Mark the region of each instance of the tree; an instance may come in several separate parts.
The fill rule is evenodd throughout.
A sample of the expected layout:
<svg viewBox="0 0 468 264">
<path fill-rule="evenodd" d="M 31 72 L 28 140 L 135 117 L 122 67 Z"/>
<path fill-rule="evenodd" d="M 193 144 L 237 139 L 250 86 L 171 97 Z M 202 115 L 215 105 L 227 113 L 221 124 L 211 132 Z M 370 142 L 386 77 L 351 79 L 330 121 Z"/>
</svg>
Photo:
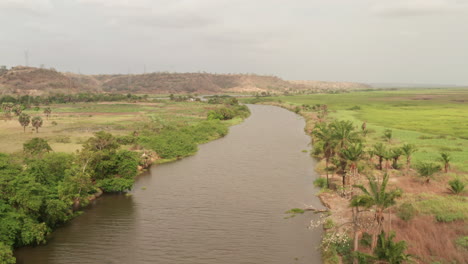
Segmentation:
<svg viewBox="0 0 468 264">
<path fill-rule="evenodd" d="M 82 149 L 94 152 L 97 151 L 113 151 L 117 150 L 120 146 L 120 144 L 118 143 L 116 138 L 111 134 L 104 131 L 101 131 L 94 134 L 94 137 L 89 138 L 85 143 Z"/>
<path fill-rule="evenodd" d="M 46 107 L 44 110 L 44 113 L 46 116 L 47 121 L 52 111 L 50 107 Z"/>
<path fill-rule="evenodd" d="M 13 252 L 11 247 L 7 245 L 0 241 L 0 263 L 3 264 L 15 264 L 16 262 L 16 260 L 14 256 L 13 257 Z"/>
<path fill-rule="evenodd" d="M 30 124 L 31 120 L 30 116 L 24 113 L 23 113 L 20 115 L 18 120 L 22 127 L 23 127 L 25 133 L 25 131 L 26 127 Z"/>
<path fill-rule="evenodd" d="M 312 132 L 312 135 L 323 144 L 322 149 L 326 164 L 326 170 L 327 188 L 329 188 L 329 164 L 331 159 L 335 154 L 336 141 L 335 141 L 331 132 L 331 130 L 330 126 L 323 122 L 318 124 L 317 124 Z"/>
<path fill-rule="evenodd" d="M 426 183 L 429 183 L 431 177 L 437 172 L 441 170 L 441 168 L 439 165 L 432 163 L 425 162 L 417 165 L 417 170 L 420 176 L 426 178 Z"/>
<path fill-rule="evenodd" d="M 407 170 L 409 170 L 411 163 L 411 158 L 412 154 L 416 152 L 417 151 L 417 147 L 415 145 L 411 144 L 404 144 L 401 148 L 404 156 L 406 157 L 406 164 Z"/>
<path fill-rule="evenodd" d="M 398 161 L 401 155 L 403 155 L 403 151 L 402 149 L 397 147 L 398 148 L 394 148 L 390 150 L 393 161 L 392 166 L 394 169 L 398 169 Z"/>
<path fill-rule="evenodd" d="M 399 189 L 392 190 L 387 192 L 387 186 L 389 178 L 389 174 L 385 173 L 381 185 L 375 177 L 367 177 L 369 185 L 369 190 L 362 185 L 354 185 L 354 187 L 359 188 L 363 193 L 363 194 L 353 197 L 350 204 L 356 203 L 356 200 L 362 201 L 359 204 L 364 207 L 369 208 L 374 207 L 375 211 L 374 219 L 377 223 L 377 228 L 379 234 L 383 228 L 384 215 L 384 211 L 396 203 L 395 199 L 402 196 L 402 191 Z M 375 246 L 375 233 L 373 236 L 373 244 L 372 248 L 376 247 Z"/>
<path fill-rule="evenodd" d="M 450 186 L 449 190 L 453 192 L 455 194 L 459 194 L 463 192 L 465 188 L 465 183 L 459 179 L 458 178 L 450 181 L 449 182 L 449 186 Z"/>
<path fill-rule="evenodd" d="M 450 164 L 451 158 L 450 154 L 446 152 L 442 152 L 441 154 L 440 152 L 440 156 L 439 160 L 443 163 L 444 167 L 445 174 L 446 172 L 447 174 L 450 167 Z"/>
<path fill-rule="evenodd" d="M 392 138 L 392 134 L 393 134 L 391 129 L 386 129 L 384 132 L 384 136 L 383 134 L 384 139 L 388 140 L 386 141 L 389 142 L 390 142 Z"/>
<path fill-rule="evenodd" d="M 33 117 L 31 121 L 32 125 L 32 126 L 36 128 L 36 133 L 38 133 L 39 127 L 41 127 L 43 125 L 43 121 L 41 117 L 37 116 Z"/>
<path fill-rule="evenodd" d="M 363 147 L 362 143 L 357 143 L 349 146 L 346 149 L 342 150 L 342 154 L 345 159 L 350 163 L 350 170 L 352 175 L 355 176 L 357 173 L 357 164 L 359 160 L 360 160 L 364 153 Z"/>
<path fill-rule="evenodd" d="M 377 156 L 379 158 L 378 163 L 379 164 L 378 166 L 379 170 L 383 170 L 383 164 L 382 166 L 383 160 L 387 155 L 388 150 L 386 148 L 382 143 L 378 143 L 373 146 L 373 154 Z"/>
<path fill-rule="evenodd" d="M 344 120 L 336 121 L 336 120 L 330 124 L 331 131 L 333 140 L 335 140 L 337 145 L 337 152 L 340 159 L 340 165 L 339 163 L 340 170 L 339 172 L 342 176 L 342 182 L 344 187 L 346 183 L 346 174 L 345 172 L 347 165 L 348 160 L 346 158 L 343 154 L 343 151 L 348 148 L 349 144 L 357 143 L 361 141 L 358 132 L 355 131 L 355 127 L 351 121 L 342 121 Z"/>
<path fill-rule="evenodd" d="M 411 255 L 405 253 L 406 249 L 407 249 L 407 245 L 405 241 L 394 242 L 393 240 L 395 237 L 395 233 L 391 232 L 388 236 L 382 231 L 379 235 L 377 243 L 377 246 L 374 251 L 374 254 L 377 259 L 389 264 L 401 264 L 411 259 Z"/>
<path fill-rule="evenodd" d="M 23 144 L 23 151 L 31 155 L 37 155 L 42 156 L 42 154 L 53 150 L 51 148 L 47 141 L 41 138 L 32 138 L 32 139 L 28 141 Z"/>
<path fill-rule="evenodd" d="M 20 105 L 14 105 L 13 109 L 12 109 L 15 115 L 17 116 L 21 115 L 21 114 L 23 110 L 22 106 Z"/>
</svg>

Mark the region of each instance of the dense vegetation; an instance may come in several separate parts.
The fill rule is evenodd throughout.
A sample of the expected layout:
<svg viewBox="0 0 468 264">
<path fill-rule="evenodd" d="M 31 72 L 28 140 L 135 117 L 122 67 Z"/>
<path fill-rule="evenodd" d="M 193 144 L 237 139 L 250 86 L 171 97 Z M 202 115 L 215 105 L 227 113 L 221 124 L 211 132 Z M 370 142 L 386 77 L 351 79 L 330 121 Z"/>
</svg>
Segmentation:
<svg viewBox="0 0 468 264">
<path fill-rule="evenodd" d="M 71 154 L 50 152 L 51 148 L 44 139 L 36 138 L 24 144 L 24 155 L 14 155 L 0 154 L 0 247 L 3 252 L 3 258 L 0 258 L 0 263 L 14 263 L 14 259 L 8 251 L 15 247 L 45 243 L 47 235 L 55 228 L 68 221 L 76 215 L 78 209 L 84 206 L 100 192 L 99 187 L 106 192 L 119 192 L 128 190 L 132 187 L 139 160 L 135 153 L 125 150 L 119 150 L 120 146 L 112 135 L 105 132 L 99 132 L 87 141 L 82 150 L 76 154 Z"/>
</svg>

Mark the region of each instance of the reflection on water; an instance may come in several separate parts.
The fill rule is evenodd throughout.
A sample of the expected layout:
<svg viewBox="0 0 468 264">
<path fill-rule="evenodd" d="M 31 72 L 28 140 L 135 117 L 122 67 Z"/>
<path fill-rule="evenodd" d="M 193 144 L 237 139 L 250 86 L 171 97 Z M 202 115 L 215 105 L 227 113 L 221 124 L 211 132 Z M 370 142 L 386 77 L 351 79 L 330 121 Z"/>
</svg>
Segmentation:
<svg viewBox="0 0 468 264">
<path fill-rule="evenodd" d="M 46 246 L 19 249 L 16 254 L 20 263 L 28 264 L 97 263 L 217 263 L 320 263 L 320 255 L 316 249 L 320 240 L 320 231 L 306 229 L 312 213 L 284 220 L 286 210 L 306 204 L 320 206 L 312 183 L 315 177 L 314 168 L 315 163 L 303 149 L 308 149 L 309 138 L 303 133 L 304 121 L 298 116 L 279 107 L 251 105 L 252 116 L 243 123 L 231 128 L 228 136 L 201 146 L 197 155 L 172 163 L 153 167 L 149 173 L 141 176 L 137 182 L 131 197 L 112 195 L 100 199 L 84 214 L 54 233 L 52 238 Z"/>
</svg>

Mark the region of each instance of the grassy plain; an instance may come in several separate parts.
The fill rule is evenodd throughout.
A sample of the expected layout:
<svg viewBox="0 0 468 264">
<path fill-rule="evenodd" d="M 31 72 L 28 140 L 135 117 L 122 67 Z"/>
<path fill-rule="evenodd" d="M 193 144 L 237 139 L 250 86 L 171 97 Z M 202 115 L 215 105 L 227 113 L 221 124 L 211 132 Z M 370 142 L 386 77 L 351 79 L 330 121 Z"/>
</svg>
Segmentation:
<svg viewBox="0 0 468 264">
<path fill-rule="evenodd" d="M 12 117 L 11 120 L 0 120 L 0 142 L 1 152 L 10 153 L 22 151 L 23 143 L 34 137 L 40 137 L 47 140 L 55 152 L 73 152 L 81 148 L 82 143 L 96 132 L 103 130 L 116 135 L 127 135 L 143 127 L 149 122 L 154 122 L 164 124 L 192 124 L 206 119 L 207 112 L 217 106 L 199 102 L 174 102 L 167 100 L 155 102 L 121 103 L 117 102 L 62 104 L 51 105 L 52 114 L 47 120 L 42 110 L 36 111 L 30 110 L 24 112 L 32 116 L 42 116 L 44 123 L 37 134 L 29 125 L 24 132 L 16 117 Z"/>
<path fill-rule="evenodd" d="M 331 116 L 340 119 L 353 121 L 358 127 L 367 120 L 367 127 L 371 132 L 368 140 L 370 144 L 382 140 L 384 130 L 391 129 L 393 133 L 392 145 L 407 143 L 418 145 L 419 150 L 414 156 L 414 161 L 436 161 L 440 152 L 449 152 L 452 157 L 452 169 L 468 172 L 468 89 L 408 89 L 408 90 L 357 92 L 345 94 L 325 94 L 290 96 L 277 97 L 276 99 L 296 105 L 311 104 L 327 104 L 331 112 Z"/>
</svg>

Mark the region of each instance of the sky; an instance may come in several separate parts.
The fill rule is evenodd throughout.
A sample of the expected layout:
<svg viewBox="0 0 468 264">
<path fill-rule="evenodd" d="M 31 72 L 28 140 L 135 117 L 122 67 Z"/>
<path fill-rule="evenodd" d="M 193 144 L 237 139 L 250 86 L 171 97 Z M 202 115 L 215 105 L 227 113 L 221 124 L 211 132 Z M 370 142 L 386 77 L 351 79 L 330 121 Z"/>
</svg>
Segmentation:
<svg viewBox="0 0 468 264">
<path fill-rule="evenodd" d="M 468 85 L 468 0 L 0 0 L 0 65 L 26 65 L 25 54 L 27 50 L 29 67 L 43 65 L 65 71 L 88 74 L 113 73 L 137 73 L 162 71 L 179 72 L 248 73 L 274 75 L 290 80 L 353 81 L 371 83 L 415 83 Z"/>
</svg>

